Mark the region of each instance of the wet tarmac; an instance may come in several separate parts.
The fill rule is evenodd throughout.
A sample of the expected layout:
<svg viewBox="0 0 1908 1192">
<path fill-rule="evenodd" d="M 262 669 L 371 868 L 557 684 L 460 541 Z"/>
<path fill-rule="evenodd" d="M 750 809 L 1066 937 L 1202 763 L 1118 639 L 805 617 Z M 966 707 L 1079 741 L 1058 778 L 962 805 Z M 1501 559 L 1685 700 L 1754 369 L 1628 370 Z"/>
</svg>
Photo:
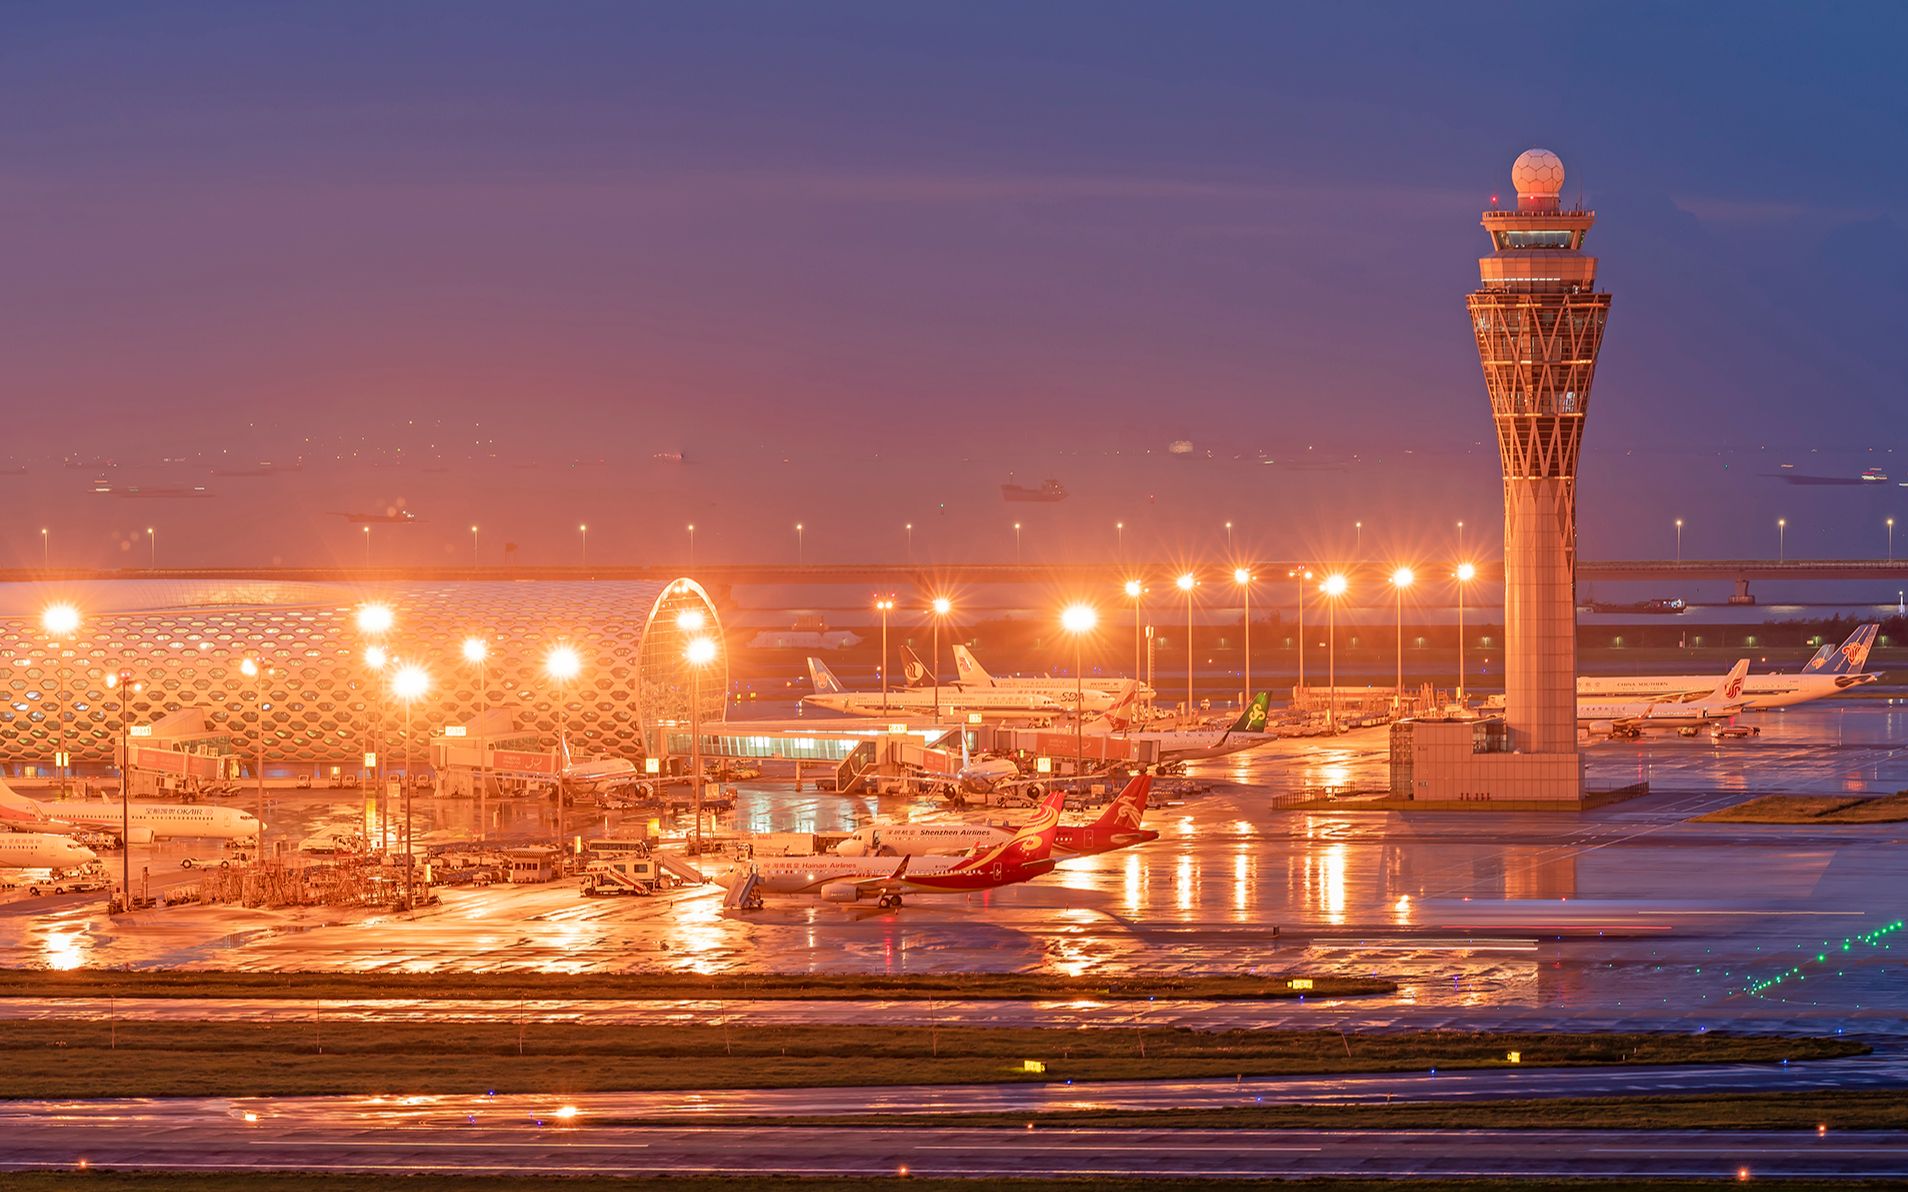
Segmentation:
<svg viewBox="0 0 1908 1192">
<path fill-rule="evenodd" d="M 1740 1024 L 1893 1033 L 1908 1012 L 1900 923 L 1908 909 L 1907 825 L 1788 827 L 1699 824 L 1692 817 L 1755 793 L 1888 793 L 1908 786 L 1908 708 L 1857 700 L 1759 715 L 1762 737 L 1720 744 L 1674 737 L 1596 745 L 1589 754 L 1592 787 L 1650 780 L 1652 795 L 1587 813 L 1296 811 L 1279 805 L 1298 792 L 1383 786 L 1385 734 L 1374 729 L 1329 742 L 1293 741 L 1196 770 L 1218 788 L 1148 814 L 1163 838 L 1146 848 L 1067 861 L 1048 879 L 979 896 L 913 899 L 898 912 L 789 899 L 753 913 L 723 912 L 718 890 L 639 900 L 583 900 L 571 885 L 445 890 L 442 906 L 405 915 L 186 906 L 110 920 L 97 896 L 0 906 L 0 951 L 16 964 L 351 970 L 1020 971 L 1087 972 L 1249 971 L 1377 974 L 1400 982 L 1389 998 L 1250 1007 L 1251 1022 L 1301 1022 L 1318 1013 L 1403 1024 L 1619 1024 L 1698 1028 Z M 749 830 L 825 830 L 852 826 L 878 809 L 876 799 L 791 790 L 786 782 L 745 785 L 736 815 Z M 268 814 L 287 835 L 353 823 L 363 814 L 355 793 L 272 791 Z M 418 799 L 420 840 L 474 830 L 476 811 L 467 801 Z M 525 839 L 550 831 L 545 806 L 520 802 L 495 809 L 492 834 Z M 1207 1007 L 1209 1021 L 1239 1021 L 1236 1007 Z M 976 1014 L 1025 1015 L 1029 1008 L 974 1006 Z M 717 1013 L 693 1004 L 639 1012 Z M 881 813 L 906 812 L 905 801 L 882 799 Z M 155 873 L 169 855 L 172 845 L 150 852 Z M 745 1012 L 785 1015 L 788 1003 Z"/>
</svg>

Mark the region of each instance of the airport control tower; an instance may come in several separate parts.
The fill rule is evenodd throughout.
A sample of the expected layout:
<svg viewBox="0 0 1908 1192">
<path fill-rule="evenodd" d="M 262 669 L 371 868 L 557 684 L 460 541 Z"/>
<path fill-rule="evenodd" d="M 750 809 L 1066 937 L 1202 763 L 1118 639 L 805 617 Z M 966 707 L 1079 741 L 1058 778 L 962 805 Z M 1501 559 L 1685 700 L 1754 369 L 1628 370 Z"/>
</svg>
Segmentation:
<svg viewBox="0 0 1908 1192">
<path fill-rule="evenodd" d="M 1531 148 L 1516 159 L 1511 173 L 1517 194 L 1515 209 L 1490 209 L 1481 216 L 1493 250 L 1479 261 L 1480 286 L 1467 300 L 1500 447 L 1505 507 L 1504 549 L 1506 726 L 1510 751 L 1526 755 L 1574 755 L 1576 751 L 1576 475 L 1580 443 L 1610 298 L 1596 288 L 1596 259 L 1582 252 L 1595 213 L 1563 207 L 1564 166 L 1553 152 Z"/>
</svg>

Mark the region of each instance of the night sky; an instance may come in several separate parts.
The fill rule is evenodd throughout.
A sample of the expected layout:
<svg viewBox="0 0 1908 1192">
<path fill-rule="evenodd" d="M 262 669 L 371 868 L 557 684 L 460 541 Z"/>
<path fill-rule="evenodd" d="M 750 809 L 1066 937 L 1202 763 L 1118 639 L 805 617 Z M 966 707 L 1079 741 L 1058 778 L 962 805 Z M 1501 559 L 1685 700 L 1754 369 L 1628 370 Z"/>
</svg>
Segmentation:
<svg viewBox="0 0 1908 1192">
<path fill-rule="evenodd" d="M 909 520 L 920 559 L 1011 558 L 1017 518 L 1027 559 L 1110 557 L 1121 519 L 1129 555 L 1218 558 L 1231 519 L 1240 551 L 1271 558 L 1349 556 L 1357 519 L 1374 557 L 1448 557 L 1456 519 L 1483 554 L 1500 535 L 1496 456 L 1463 301 L 1487 242 L 1477 220 L 1524 147 L 1552 148 L 1600 222 L 1589 240 L 1614 299 L 1582 466 L 1584 557 L 1668 556 L 1681 515 L 1687 557 L 1773 555 L 1784 515 L 1790 556 L 1879 556 L 1888 514 L 1908 522 L 1903 363 L 1908 6 L 1884 5 L 459 4 L 0 5 L 0 493 L 8 503 L 0 562 L 38 564 L 48 526 L 54 564 L 143 564 L 155 526 L 161 565 L 361 562 L 364 534 L 337 513 L 410 508 L 420 520 L 372 533 L 375 562 L 467 562 L 474 521 L 483 562 L 574 563 L 586 521 L 592 562 L 681 560 L 692 520 L 700 559 L 794 558 L 797 520 L 811 561 L 901 558 Z M 1008 479 L 1070 488 L 1059 505 L 1006 505 L 998 491 Z M 1877 466 L 1887 482 L 1795 486 L 1770 473 L 1850 480 Z M 209 498 L 120 496 L 201 486 Z"/>
</svg>

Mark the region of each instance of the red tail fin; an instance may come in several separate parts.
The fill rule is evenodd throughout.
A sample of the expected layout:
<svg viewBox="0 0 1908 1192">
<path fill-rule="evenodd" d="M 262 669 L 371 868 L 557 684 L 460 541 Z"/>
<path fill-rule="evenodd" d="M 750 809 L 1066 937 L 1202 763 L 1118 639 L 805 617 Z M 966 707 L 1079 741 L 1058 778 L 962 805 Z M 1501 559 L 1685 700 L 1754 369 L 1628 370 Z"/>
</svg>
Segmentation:
<svg viewBox="0 0 1908 1192">
<path fill-rule="evenodd" d="M 1141 827 L 1145 811 L 1152 778 L 1150 774 L 1143 773 L 1134 776 L 1109 805 L 1092 827 L 1096 829 L 1137 829 Z"/>
</svg>

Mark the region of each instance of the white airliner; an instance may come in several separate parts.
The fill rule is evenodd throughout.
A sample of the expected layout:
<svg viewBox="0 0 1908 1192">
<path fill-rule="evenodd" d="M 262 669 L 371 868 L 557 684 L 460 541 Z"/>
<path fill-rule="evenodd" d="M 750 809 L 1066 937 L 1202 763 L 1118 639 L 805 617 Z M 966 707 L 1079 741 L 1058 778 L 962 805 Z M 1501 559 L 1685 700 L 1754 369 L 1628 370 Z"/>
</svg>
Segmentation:
<svg viewBox="0 0 1908 1192">
<path fill-rule="evenodd" d="M 995 677 L 985 670 L 967 647 L 957 644 L 951 647 L 957 670 L 957 684 L 965 690 L 992 688 L 1046 695 L 1070 711 L 1078 702 L 1089 712 L 1104 712 L 1121 701 L 1126 689 L 1135 685 L 1135 679 L 1084 679 L 1077 681 L 1049 676 L 1035 677 Z M 905 647 L 905 672 L 912 684 L 918 669 L 926 671 Z M 1139 693 L 1141 698 L 1150 700 L 1156 694 L 1142 683 Z"/>
<path fill-rule="evenodd" d="M 1793 674 L 1763 674 L 1746 676 L 1742 692 L 1742 705 L 1746 710 L 1784 707 L 1836 695 L 1851 688 L 1876 681 L 1881 675 L 1864 669 L 1880 626 L 1872 623 L 1859 626 L 1839 648 L 1824 647 L 1800 672 Z M 1580 700 L 1694 700 L 1707 695 L 1714 685 L 1709 676 L 1659 676 L 1579 677 L 1576 690 Z"/>
<path fill-rule="evenodd" d="M 896 688 L 887 693 L 847 690 L 821 659 L 810 657 L 807 661 L 815 693 L 803 697 L 803 703 L 853 715 L 875 717 L 926 713 L 937 708 L 942 714 L 962 717 L 974 712 L 986 719 L 1052 719 L 1065 713 L 1068 709 L 1050 697 L 1036 693 L 994 688 L 965 688 L 948 685 L 939 688 L 938 701 L 933 687 Z"/>
<path fill-rule="evenodd" d="M 0 868 L 29 869 L 71 869 L 99 860 L 95 853 L 66 836 L 38 831 L 0 831 Z"/>
<path fill-rule="evenodd" d="M 1270 694 L 1260 691 L 1232 725 L 1178 730 L 1142 730 L 1130 728 L 1133 703 L 1130 693 L 1103 716 L 1084 725 L 1086 733 L 1102 735 L 1119 734 L 1123 739 L 1154 743 L 1157 747 L 1157 761 L 1163 764 L 1220 757 L 1252 749 L 1277 740 L 1277 734 L 1266 731 Z"/>
<path fill-rule="evenodd" d="M 117 832 L 129 825 L 131 843 L 143 844 L 158 839 L 182 837 L 223 839 L 256 838 L 260 827 L 256 817 L 238 808 L 183 804 L 134 802 L 123 810 L 117 801 L 38 800 L 22 796 L 0 781 L 0 819 L 17 828 L 30 831 L 55 831 L 77 829 Z"/>
<path fill-rule="evenodd" d="M 1590 700 L 1579 699 L 1577 708 L 1578 726 L 1593 733 L 1639 730 L 1645 726 L 1674 727 L 1706 723 L 1731 718 L 1743 710 L 1743 690 L 1749 659 L 1740 660 L 1706 696 L 1700 699 Z"/>
<path fill-rule="evenodd" d="M 809 895 L 836 902 L 876 901 L 881 908 L 899 907 L 905 895 L 917 893 L 972 893 L 1026 881 L 1052 871 L 1054 842 L 1064 794 L 1054 790 L 1034 817 L 1008 841 L 955 857 L 903 855 L 900 859 L 822 854 L 807 857 L 767 858 L 740 863 L 713 877 L 716 883 L 728 889 L 754 875 L 756 889 L 763 893 Z"/>
</svg>

